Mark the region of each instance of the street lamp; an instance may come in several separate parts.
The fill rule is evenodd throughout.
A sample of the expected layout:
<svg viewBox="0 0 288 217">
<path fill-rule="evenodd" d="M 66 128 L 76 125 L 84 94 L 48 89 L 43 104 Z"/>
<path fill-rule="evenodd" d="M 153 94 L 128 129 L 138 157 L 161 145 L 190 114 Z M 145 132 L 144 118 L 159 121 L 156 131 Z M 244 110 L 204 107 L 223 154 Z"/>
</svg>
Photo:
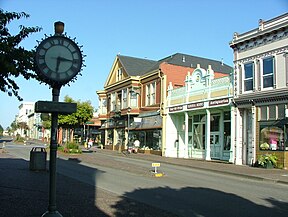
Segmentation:
<svg viewBox="0 0 288 217">
<path fill-rule="evenodd" d="M 129 147 L 129 134 L 130 120 L 130 115 L 131 109 L 129 106 L 127 109 L 127 119 L 128 117 L 127 124 L 127 138 L 128 136 L 127 144 Z"/>
</svg>

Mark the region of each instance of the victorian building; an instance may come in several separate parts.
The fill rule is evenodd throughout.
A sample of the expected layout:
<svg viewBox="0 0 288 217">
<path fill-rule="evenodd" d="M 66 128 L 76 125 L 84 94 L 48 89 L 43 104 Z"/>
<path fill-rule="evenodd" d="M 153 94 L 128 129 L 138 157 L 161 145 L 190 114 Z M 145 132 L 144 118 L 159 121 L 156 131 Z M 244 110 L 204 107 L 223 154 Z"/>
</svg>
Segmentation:
<svg viewBox="0 0 288 217">
<path fill-rule="evenodd" d="M 233 108 L 231 101 L 233 94 L 232 82 L 231 77 L 233 68 L 227 66 L 220 68 L 215 66 L 215 72 L 210 65 L 202 65 L 198 64 L 195 70 L 187 73 L 185 81 L 185 86 L 180 88 L 174 89 L 172 83 L 169 84 L 167 102 L 168 102 L 167 121 L 167 126 L 166 141 L 171 141 L 166 144 L 166 151 L 165 155 L 168 157 L 187 158 L 192 158 L 209 160 L 213 159 L 222 160 L 233 162 L 234 149 L 231 145 L 231 123 L 233 119 L 231 115 Z M 219 70 L 226 75 L 219 77 Z"/>
<path fill-rule="evenodd" d="M 256 162 L 258 156 L 267 153 L 274 153 L 279 157 L 278 164 L 287 168 L 288 164 L 287 115 L 288 89 L 288 13 L 287 13 L 267 21 L 259 20 L 258 27 L 242 34 L 235 33 L 230 45 L 234 53 L 234 103 L 236 107 L 234 111 L 235 121 L 232 129 L 235 131 L 235 143 L 232 141 L 236 148 L 235 163 L 251 165 Z"/>
<path fill-rule="evenodd" d="M 166 140 L 166 125 L 167 112 L 167 92 L 168 84 L 172 85 L 175 89 L 185 86 L 185 79 L 188 72 L 191 74 L 197 66 L 198 63 L 207 68 L 210 64 L 215 71 L 215 77 L 219 77 L 224 76 L 230 73 L 231 69 L 230 67 L 218 61 L 188 55 L 177 53 L 157 61 L 126 56 L 121 55 L 117 55 L 115 59 L 108 77 L 104 86 L 104 90 L 97 91 L 100 103 L 99 110 L 99 117 L 102 122 L 102 142 L 106 148 L 120 150 L 137 139 L 140 141 L 140 151 L 156 154 L 165 155 L 167 146 L 175 141 Z"/>
</svg>

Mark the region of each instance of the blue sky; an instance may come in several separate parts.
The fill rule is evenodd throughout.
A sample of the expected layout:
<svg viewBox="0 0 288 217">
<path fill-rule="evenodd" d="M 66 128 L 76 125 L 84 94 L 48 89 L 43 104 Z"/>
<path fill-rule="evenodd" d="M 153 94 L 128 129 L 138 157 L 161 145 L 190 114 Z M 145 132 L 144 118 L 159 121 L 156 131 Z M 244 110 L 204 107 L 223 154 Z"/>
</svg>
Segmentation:
<svg viewBox="0 0 288 217">
<path fill-rule="evenodd" d="M 223 59 L 226 64 L 233 66 L 233 54 L 229 44 L 234 32 L 242 33 L 258 27 L 258 19 L 267 20 L 288 12 L 288 0 L 282 0 L 217 0 L 203 0 L 199 1 L 187 0 L 86 0 L 79 1 L 75 0 L 51 0 L 47 1 L 35 0 L 0 0 L 0 6 L 4 11 L 23 12 L 30 14 L 30 18 L 12 22 L 9 26 L 11 33 L 19 31 L 19 25 L 30 26 L 39 26 L 43 28 L 41 32 L 33 34 L 21 44 L 27 49 L 33 49 L 37 44 L 36 40 L 41 40 L 45 34 L 54 34 L 54 21 L 61 21 L 65 23 L 65 32 L 83 46 L 86 67 L 82 71 L 83 76 L 79 77 L 76 82 L 62 88 L 60 94 L 60 101 L 63 101 L 65 94 L 76 100 L 86 101 L 90 100 L 96 109 L 98 105 L 97 90 L 102 90 L 116 55 L 119 53 L 124 55 L 158 60 L 178 52 L 218 60 Z M 17 82 L 20 87 L 20 95 L 25 101 L 34 102 L 41 100 L 52 100 L 52 90 L 45 85 L 41 85 L 36 81 L 17 78 Z M 6 93 L 0 92 L 0 124 L 6 129 L 12 122 L 18 112 L 18 107 L 21 103 L 14 97 L 9 97 Z"/>
</svg>

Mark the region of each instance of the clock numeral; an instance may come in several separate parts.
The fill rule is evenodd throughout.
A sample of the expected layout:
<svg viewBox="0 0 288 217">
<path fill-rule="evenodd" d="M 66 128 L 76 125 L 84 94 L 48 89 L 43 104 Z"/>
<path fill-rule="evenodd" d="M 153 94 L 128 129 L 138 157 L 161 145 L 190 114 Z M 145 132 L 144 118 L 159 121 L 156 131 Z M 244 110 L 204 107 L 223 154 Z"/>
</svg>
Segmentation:
<svg viewBox="0 0 288 217">
<path fill-rule="evenodd" d="M 60 45 L 64 45 L 64 40 L 60 39 L 58 39 L 58 41 Z"/>
</svg>

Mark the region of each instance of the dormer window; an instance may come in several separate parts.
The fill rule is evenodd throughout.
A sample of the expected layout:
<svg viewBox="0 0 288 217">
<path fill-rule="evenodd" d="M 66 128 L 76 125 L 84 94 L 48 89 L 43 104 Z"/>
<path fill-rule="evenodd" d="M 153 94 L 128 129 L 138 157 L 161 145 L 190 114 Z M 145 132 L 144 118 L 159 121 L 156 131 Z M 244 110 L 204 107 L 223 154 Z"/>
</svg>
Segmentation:
<svg viewBox="0 0 288 217">
<path fill-rule="evenodd" d="M 122 80 L 122 76 L 123 76 L 122 72 L 122 68 L 119 68 L 117 71 L 117 81 L 118 81 Z"/>
</svg>

